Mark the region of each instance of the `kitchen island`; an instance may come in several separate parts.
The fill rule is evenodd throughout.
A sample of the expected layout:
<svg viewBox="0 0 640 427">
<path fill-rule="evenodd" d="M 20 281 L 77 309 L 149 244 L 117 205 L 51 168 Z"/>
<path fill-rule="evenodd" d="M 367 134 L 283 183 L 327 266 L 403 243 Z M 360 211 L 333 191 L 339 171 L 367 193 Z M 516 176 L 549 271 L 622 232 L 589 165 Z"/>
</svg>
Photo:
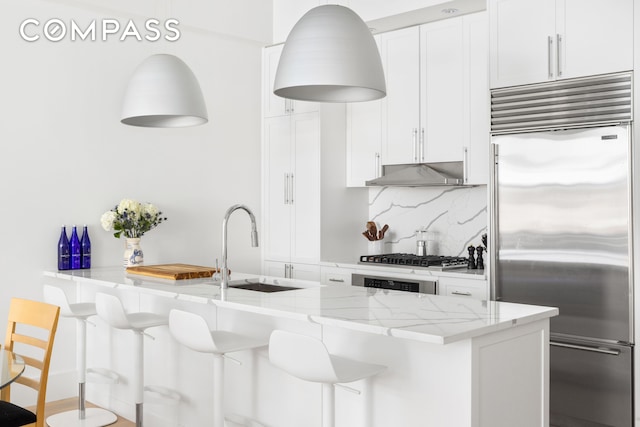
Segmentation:
<svg viewBox="0 0 640 427">
<path fill-rule="evenodd" d="M 173 281 L 126 274 L 121 267 L 69 272 L 46 271 L 43 282 L 62 287 L 72 300 L 91 301 L 97 291 L 118 295 L 130 311 L 152 311 L 166 315 L 172 307 L 203 314 L 211 327 L 230 330 L 267 338 L 273 329 L 285 329 L 321 338 L 330 351 L 339 355 L 388 366 L 388 370 L 373 379 L 349 384 L 362 394 L 336 389 L 337 426 L 420 426 L 455 427 L 548 426 L 548 319 L 559 312 L 554 308 L 475 300 L 346 286 L 321 286 L 316 283 L 264 278 L 272 283 L 300 287 L 296 290 L 268 293 L 232 288 L 223 291 L 210 278 Z M 241 414 L 275 427 L 320 426 L 321 389 L 318 384 L 306 383 L 282 373 L 269 364 L 266 349 L 232 354 L 242 365 L 226 363 L 226 412 Z M 156 339 L 145 342 L 145 365 L 146 383 L 165 387 L 175 393 L 151 393 L 161 405 L 145 404 L 146 419 L 156 426 L 205 425 L 211 422 L 210 405 L 212 398 L 212 360 L 178 345 L 163 326 L 148 331 Z M 128 348 L 133 337 L 125 331 L 113 330 L 97 319 L 95 328 L 89 328 L 88 347 L 88 366 L 108 369 L 122 378 L 117 384 L 87 386 L 88 399 L 133 419 L 128 378 L 132 370 Z M 237 281 L 257 276 L 234 273 L 231 280 Z M 63 324 L 59 333 L 71 334 L 71 324 Z"/>
</svg>

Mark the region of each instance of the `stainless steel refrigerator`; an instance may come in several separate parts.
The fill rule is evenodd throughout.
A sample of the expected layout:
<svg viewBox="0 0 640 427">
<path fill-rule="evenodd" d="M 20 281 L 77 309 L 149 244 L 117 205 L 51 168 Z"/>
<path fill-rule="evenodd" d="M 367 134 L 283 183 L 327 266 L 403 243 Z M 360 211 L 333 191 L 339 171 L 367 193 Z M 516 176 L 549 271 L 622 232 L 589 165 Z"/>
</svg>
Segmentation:
<svg viewBox="0 0 640 427">
<path fill-rule="evenodd" d="M 631 215 L 631 160 L 630 123 L 619 122 L 583 127 L 546 130 L 544 124 L 529 130 L 511 130 L 503 134 L 496 132 L 491 136 L 495 162 L 492 187 L 492 261 L 491 265 L 492 293 L 495 300 L 559 307 L 560 315 L 551 320 L 550 374 L 550 425 L 561 427 L 633 427 L 633 291 Z M 499 124 L 501 115 L 497 113 L 495 121 Z"/>
</svg>

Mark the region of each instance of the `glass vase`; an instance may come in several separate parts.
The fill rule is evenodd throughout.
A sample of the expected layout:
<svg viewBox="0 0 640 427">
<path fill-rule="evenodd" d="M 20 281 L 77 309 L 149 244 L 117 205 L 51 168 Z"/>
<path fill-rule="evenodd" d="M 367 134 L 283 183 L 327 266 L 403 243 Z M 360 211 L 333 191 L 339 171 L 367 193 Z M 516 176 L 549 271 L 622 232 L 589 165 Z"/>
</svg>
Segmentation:
<svg viewBox="0 0 640 427">
<path fill-rule="evenodd" d="M 143 251 L 140 246 L 140 238 L 126 238 L 126 248 L 124 252 L 123 263 L 125 268 L 128 267 L 139 266 L 144 265 Z"/>
</svg>

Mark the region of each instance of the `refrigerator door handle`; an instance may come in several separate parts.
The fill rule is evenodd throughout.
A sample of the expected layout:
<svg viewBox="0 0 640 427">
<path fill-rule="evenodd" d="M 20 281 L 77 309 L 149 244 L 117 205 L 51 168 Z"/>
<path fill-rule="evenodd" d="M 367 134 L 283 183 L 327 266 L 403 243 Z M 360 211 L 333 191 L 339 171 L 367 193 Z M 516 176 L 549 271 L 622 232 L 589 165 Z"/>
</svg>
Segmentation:
<svg viewBox="0 0 640 427">
<path fill-rule="evenodd" d="M 564 343 L 551 341 L 550 344 L 552 346 L 560 347 L 579 350 L 595 352 L 600 353 L 617 356 L 621 354 L 620 350 L 603 347 L 598 347 L 588 346 L 573 344 Z"/>
</svg>

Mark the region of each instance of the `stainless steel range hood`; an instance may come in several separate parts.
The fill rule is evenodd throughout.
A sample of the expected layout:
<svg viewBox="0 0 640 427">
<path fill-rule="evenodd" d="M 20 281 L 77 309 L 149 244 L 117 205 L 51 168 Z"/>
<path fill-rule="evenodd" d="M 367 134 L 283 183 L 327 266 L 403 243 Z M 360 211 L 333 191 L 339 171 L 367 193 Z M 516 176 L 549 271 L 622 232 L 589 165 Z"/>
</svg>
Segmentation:
<svg viewBox="0 0 640 427">
<path fill-rule="evenodd" d="M 405 164 L 387 165 L 382 165 L 382 176 L 372 180 L 366 181 L 366 186 L 402 186 L 409 187 L 432 186 L 462 186 L 464 183 L 464 163 L 461 161 L 457 162 L 446 162 Z"/>
</svg>

